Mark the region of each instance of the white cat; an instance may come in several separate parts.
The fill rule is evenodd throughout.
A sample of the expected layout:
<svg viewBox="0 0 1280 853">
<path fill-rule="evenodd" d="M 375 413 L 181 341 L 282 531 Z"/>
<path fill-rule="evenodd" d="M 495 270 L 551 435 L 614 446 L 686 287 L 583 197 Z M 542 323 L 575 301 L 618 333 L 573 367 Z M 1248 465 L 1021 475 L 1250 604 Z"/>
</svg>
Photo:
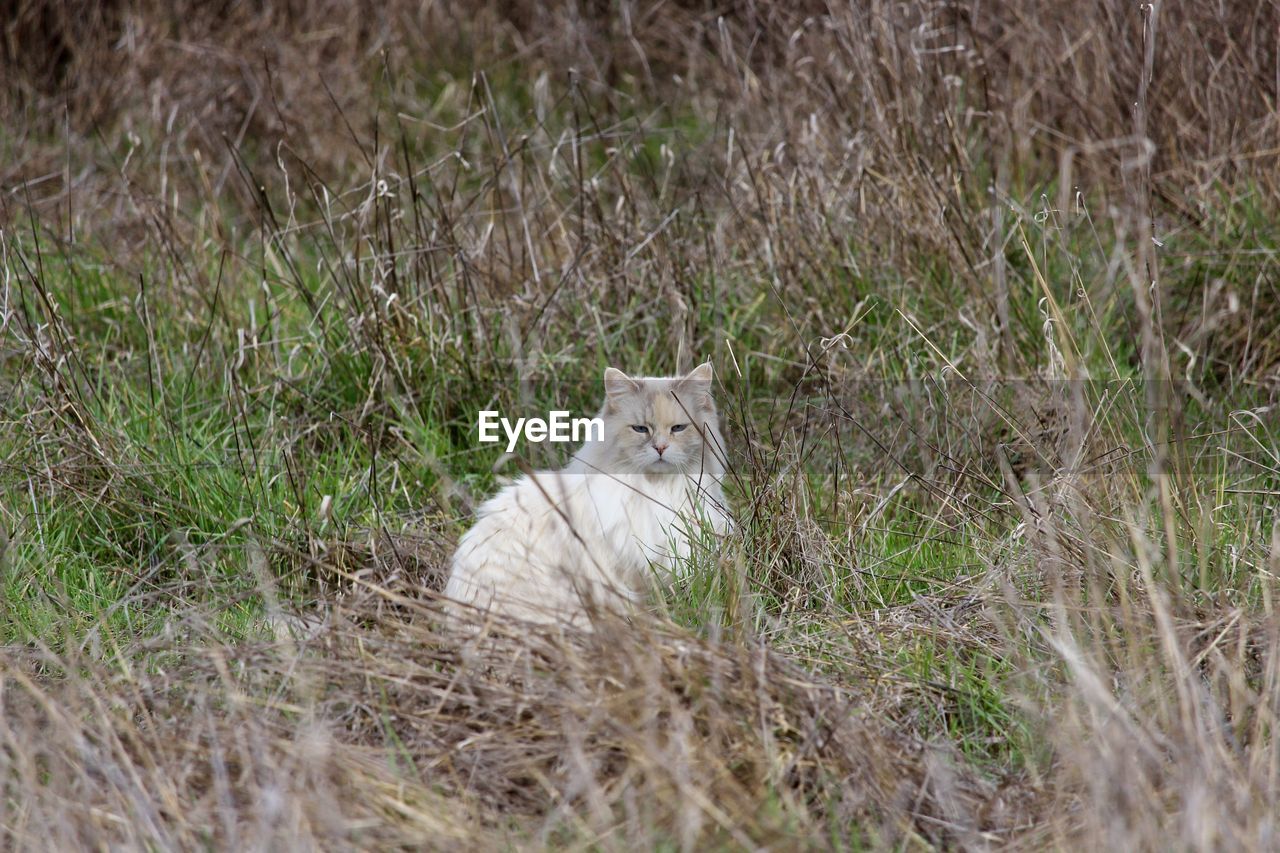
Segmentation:
<svg viewBox="0 0 1280 853">
<path fill-rule="evenodd" d="M 659 578 L 669 579 L 707 529 L 719 536 L 731 527 L 721 485 L 725 472 L 725 453 L 711 391 L 712 367 L 706 362 L 685 376 L 632 378 L 611 367 L 604 373 L 606 396 L 600 416 L 604 423 L 603 441 L 588 441 L 564 469 L 524 475 L 481 506 L 474 526 L 463 536 L 454 555 L 445 594 L 453 600 L 540 622 L 563 621 L 584 626 L 592 603 L 606 606 L 640 600 L 656 568 Z M 461 618 L 483 619 L 481 612 L 458 609 Z"/>
</svg>

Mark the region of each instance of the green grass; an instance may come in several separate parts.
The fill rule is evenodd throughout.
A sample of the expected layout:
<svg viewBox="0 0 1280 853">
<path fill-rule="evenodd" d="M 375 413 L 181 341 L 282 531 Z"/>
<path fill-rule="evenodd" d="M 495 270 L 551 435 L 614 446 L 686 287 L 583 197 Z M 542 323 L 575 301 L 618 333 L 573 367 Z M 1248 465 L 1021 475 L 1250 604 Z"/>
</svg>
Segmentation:
<svg viewBox="0 0 1280 853">
<path fill-rule="evenodd" d="M 99 624 L 138 631 L 159 623 L 121 602 L 180 576 L 185 553 L 196 553 L 203 571 L 248 594 L 242 613 L 253 613 L 253 579 L 247 576 L 242 552 L 251 537 L 280 547 L 409 516 L 456 484 L 476 497 L 493 490 L 495 451 L 476 446 L 471 414 L 484 404 L 515 405 L 516 394 L 492 373 L 515 355 L 502 335 L 484 345 L 474 379 L 452 372 L 457 360 L 476 360 L 418 328 L 379 338 L 342 320 L 355 307 L 353 284 L 301 272 L 337 263 L 333 243 L 277 242 L 270 267 L 302 274 L 268 275 L 265 289 L 254 284 L 256 247 L 244 245 L 230 271 L 207 256 L 193 279 L 217 283 L 218 299 L 197 307 L 175 297 L 163 265 L 132 278 L 110 268 L 99 249 L 58 250 L 28 234 L 14 271 L 51 296 L 77 355 L 57 368 L 90 443 L 56 441 L 78 420 L 32 406 L 26 432 L 9 439 L 7 522 L 12 530 L 5 641 L 44 637 L 54 630 L 75 639 Z M 997 427 L 1009 442 L 1039 427 L 1001 388 L 975 395 L 967 380 L 937 385 L 938 372 L 951 360 L 963 371 L 968 334 L 958 326 L 941 336 L 947 306 L 916 294 L 909 303 L 882 296 L 855 277 L 835 280 L 851 309 L 844 348 L 828 350 L 800 397 L 791 388 L 802 372 L 767 355 L 779 343 L 797 337 L 777 292 L 749 289 L 716 275 L 697 278 L 687 296 L 698 309 L 697 325 L 720 330 L 747 382 L 722 367 L 726 417 L 736 433 L 762 446 L 738 460 L 744 471 L 795 470 L 816 528 L 840 545 L 817 567 L 791 552 L 795 535 L 778 533 L 765 510 L 748 534 L 750 606 L 779 614 L 800 601 L 831 609 L 836 619 L 955 593 L 982 574 L 986 555 L 1019 518 L 996 470 L 968 482 L 966 502 L 987 507 L 982 523 L 939 519 L 936 504 L 949 485 L 911 477 L 868 525 L 863 516 L 873 507 L 846 494 L 848 478 L 871 469 L 887 485 L 909 470 L 966 465 L 944 447 L 955 435 Z M 1011 293 L 1024 360 L 1044 361 L 1048 342 L 1090 374 L 1108 378 L 1086 389 L 1088 406 L 1109 405 L 1111 441 L 1135 450 L 1142 444 L 1140 381 L 1129 383 L 1135 354 L 1113 343 L 1124 339 L 1114 300 L 1080 311 L 1074 290 L 1107 251 L 1075 237 L 1051 234 L 1048 221 L 1023 223 L 1037 232 L 1035 248 L 1009 250 L 1010 275 L 1024 284 Z M 1178 569 L 1193 586 L 1239 589 L 1255 599 L 1259 588 L 1223 559 L 1243 531 L 1220 517 L 1226 489 L 1275 489 L 1266 449 L 1276 447 L 1276 428 L 1260 417 L 1229 433 L 1218 402 L 1198 415 L 1193 401 L 1186 417 L 1207 442 L 1189 463 L 1219 508 L 1204 518 L 1216 535 Z M 534 374 L 572 376 L 531 386 L 542 397 L 519 402 L 593 409 L 594 376 L 606 362 L 642 371 L 670 370 L 670 357 L 643 343 L 661 336 L 652 326 L 605 329 L 596 358 L 584 364 L 546 353 Z M 734 617 L 744 590 L 713 560 L 699 560 L 674 606 L 680 622 L 695 627 Z M 914 645 L 903 653 L 913 678 L 978 681 L 976 672 Z M 873 353 L 874 380 L 845 398 L 838 385 L 845 350 Z M 833 388 L 846 414 L 811 433 L 790 431 L 786 416 L 830 415 Z M 997 714 L 1001 678 L 985 679 L 965 720 Z M 755 485 L 737 498 L 767 508 L 783 485 L 752 475 Z M 280 550 L 271 558 L 295 594 L 305 594 L 296 566 Z M 1043 334 L 1052 295 L 1073 320 L 1071 328 Z M 1229 458 L 1209 445 L 1226 441 L 1241 458 L 1261 457 L 1241 477 Z M 28 367 L 16 393 L 34 402 L 40 399 L 38 372 Z M 624 314 L 641 309 L 644 296 L 636 291 L 614 309 Z M 983 417 L 956 421 L 958 395 Z M 897 413 L 897 423 L 862 418 L 885 405 Z M 1240 498 L 1235 508 L 1259 524 L 1257 505 Z M 584 307 L 560 321 L 579 327 L 591 317 Z M 1151 488 L 1138 466 L 1128 465 L 1138 491 Z M 1050 295 L 1036 283 L 1042 279 L 1071 286 Z M 333 498 L 330 519 L 318 517 L 324 496 Z M 303 292 L 325 307 L 313 314 Z"/>
</svg>

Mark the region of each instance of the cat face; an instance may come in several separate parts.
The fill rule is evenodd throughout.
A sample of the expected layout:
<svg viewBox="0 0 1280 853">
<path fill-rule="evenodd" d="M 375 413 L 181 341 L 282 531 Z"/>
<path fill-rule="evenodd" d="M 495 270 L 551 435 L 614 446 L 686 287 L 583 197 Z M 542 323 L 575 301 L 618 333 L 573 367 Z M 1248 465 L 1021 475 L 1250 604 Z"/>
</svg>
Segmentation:
<svg viewBox="0 0 1280 853">
<path fill-rule="evenodd" d="M 710 363 L 705 363 L 683 377 L 665 378 L 632 378 L 612 367 L 605 371 L 606 400 L 602 414 L 604 422 L 604 443 L 611 469 L 621 472 L 660 474 L 680 473 L 695 476 L 705 469 L 720 470 L 717 458 L 724 450 L 718 446 L 717 416 L 711 393 L 712 370 Z"/>
</svg>

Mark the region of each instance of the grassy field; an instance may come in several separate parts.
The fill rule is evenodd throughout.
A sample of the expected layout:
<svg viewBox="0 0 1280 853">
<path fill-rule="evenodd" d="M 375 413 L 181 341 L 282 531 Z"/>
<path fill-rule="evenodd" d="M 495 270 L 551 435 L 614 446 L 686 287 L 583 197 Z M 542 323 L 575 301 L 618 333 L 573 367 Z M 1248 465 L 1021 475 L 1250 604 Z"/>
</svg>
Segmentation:
<svg viewBox="0 0 1280 853">
<path fill-rule="evenodd" d="M 115 0 L 85 6 L 19 0 L 0 40 L 0 830 L 8 849 L 1197 849 L 1274 849 L 1279 843 L 1280 587 L 1280 115 L 1277 111 L 1280 4 L 1120 4 L 671 2 L 204 3 Z M 476 438 L 476 412 L 595 411 L 604 367 L 667 374 L 712 359 L 733 469 L 728 486 L 738 526 L 728 546 L 703 549 L 649 611 L 581 635 L 496 623 L 484 643 L 449 635 L 437 605 L 450 552 L 478 502 L 520 467 Z M 561 464 L 563 447 L 524 445 L 518 453 L 533 466 Z"/>
</svg>

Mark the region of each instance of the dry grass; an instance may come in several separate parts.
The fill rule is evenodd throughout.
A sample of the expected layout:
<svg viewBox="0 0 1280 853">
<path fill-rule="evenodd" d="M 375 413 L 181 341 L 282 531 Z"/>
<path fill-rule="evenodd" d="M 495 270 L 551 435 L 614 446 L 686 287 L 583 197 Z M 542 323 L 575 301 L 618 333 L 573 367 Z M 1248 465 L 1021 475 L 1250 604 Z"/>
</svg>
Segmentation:
<svg viewBox="0 0 1280 853">
<path fill-rule="evenodd" d="M 383 3 L 372 9 L 324 0 L 252 4 L 100 2 L 87 10 L 32 0 L 13 4 L 0 39 L 0 559 L 5 646 L 0 663 L 0 832 L 12 848 L 935 848 L 1274 849 L 1280 782 L 1277 579 L 1280 574 L 1276 183 L 1278 4 L 1079 4 L 1034 10 L 1015 3 Z M 452 543 L 499 470 L 471 436 L 476 409 L 592 408 L 604 364 L 667 372 L 714 357 L 734 460 L 738 536 L 644 614 L 569 636 L 492 623 L 484 639 L 451 637 L 433 599 Z"/>
<path fill-rule="evenodd" d="M 6 707 L 5 755 L 10 798 L 5 821 L 14 841 L 38 847 L 46 839 L 56 847 L 159 843 L 163 846 L 434 846 L 548 843 L 614 847 L 849 843 L 852 838 L 978 843 L 1006 836 L 1019 811 L 965 769 L 945 743 L 924 744 L 904 736 L 868 707 L 875 679 L 843 688 L 814 678 L 761 645 L 723 644 L 671 633 L 660 626 L 622 625 L 587 636 L 495 635 L 463 642 L 440 631 L 432 604 L 399 599 L 395 616 L 377 615 L 368 601 L 336 608 L 305 642 L 211 646 L 189 635 L 148 643 L 149 668 L 40 656 L 32 659 L 32 672 L 10 671 L 12 695 Z"/>
</svg>

